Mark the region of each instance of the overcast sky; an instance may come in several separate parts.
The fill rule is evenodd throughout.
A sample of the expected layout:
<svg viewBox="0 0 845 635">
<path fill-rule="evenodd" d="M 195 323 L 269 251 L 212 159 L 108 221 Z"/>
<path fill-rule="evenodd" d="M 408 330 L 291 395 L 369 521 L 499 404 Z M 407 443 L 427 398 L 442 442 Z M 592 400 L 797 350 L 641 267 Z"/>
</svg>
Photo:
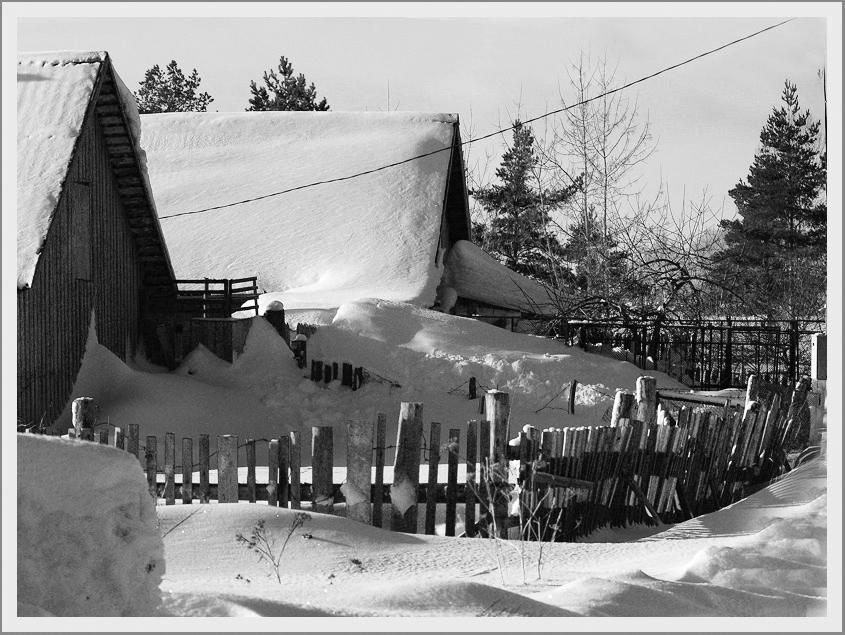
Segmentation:
<svg viewBox="0 0 845 635">
<path fill-rule="evenodd" d="M 510 124 L 514 117 L 533 118 L 561 107 L 561 95 L 572 101 L 567 71 L 582 52 L 616 65 L 616 85 L 631 82 L 792 17 L 796 20 L 625 90 L 625 97 L 638 103 L 641 123 L 648 118 L 656 147 L 639 180 L 648 196 L 662 182 L 668 187 L 675 208 L 685 199 L 701 202 L 705 190 L 715 210 L 723 206 L 728 217 L 736 211 L 726 192 L 747 175 L 767 117 L 780 100 L 786 78 L 797 84 L 800 104 L 820 120 L 824 118 L 824 97 L 818 70 L 828 68 L 828 96 L 841 94 L 841 9 L 839 3 L 752 3 L 741 8 L 723 3 L 692 9 L 672 3 L 614 5 L 437 3 L 411 9 L 407 5 L 351 3 L 320 5 L 194 3 L 169 5 L 93 3 L 89 5 L 18 5 L 16 30 L 11 33 L 4 19 L 4 37 L 17 35 L 17 50 L 108 50 L 123 81 L 135 91 L 147 68 L 175 59 L 184 72 L 196 68 L 202 79 L 201 89 L 214 96 L 209 110 L 242 111 L 248 106 L 250 80 L 258 80 L 285 55 L 336 111 L 409 110 L 459 113 L 464 135 L 484 136 Z M 504 140 L 501 136 L 472 146 L 469 153 L 473 165 L 492 152 L 491 178 Z M 839 98 L 835 98 L 832 113 L 842 118 Z M 545 122 L 534 123 L 536 135 L 541 135 Z"/>
</svg>

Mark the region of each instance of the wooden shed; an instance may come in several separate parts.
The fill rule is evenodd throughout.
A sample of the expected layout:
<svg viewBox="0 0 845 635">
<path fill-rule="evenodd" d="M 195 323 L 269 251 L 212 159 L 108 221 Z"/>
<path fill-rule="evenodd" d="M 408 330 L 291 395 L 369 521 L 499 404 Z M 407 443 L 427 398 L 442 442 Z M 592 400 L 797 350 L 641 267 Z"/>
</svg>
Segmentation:
<svg viewBox="0 0 845 635">
<path fill-rule="evenodd" d="M 160 308 L 175 298 L 176 284 L 151 194 L 139 138 L 140 125 L 134 98 L 118 77 L 107 52 L 54 52 L 39 54 L 20 54 L 17 67 L 18 166 L 17 195 L 18 424 L 51 424 L 65 408 L 81 363 L 93 318 L 99 342 L 125 361 L 133 357 L 141 340 L 148 308 L 154 304 Z"/>
</svg>

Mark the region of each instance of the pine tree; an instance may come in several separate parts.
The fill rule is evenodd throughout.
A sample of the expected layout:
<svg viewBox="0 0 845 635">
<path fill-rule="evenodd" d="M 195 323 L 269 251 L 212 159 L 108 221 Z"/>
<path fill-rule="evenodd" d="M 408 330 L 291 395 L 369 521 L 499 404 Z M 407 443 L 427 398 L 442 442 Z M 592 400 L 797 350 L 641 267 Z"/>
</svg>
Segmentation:
<svg viewBox="0 0 845 635">
<path fill-rule="evenodd" d="M 717 255 L 722 280 L 733 285 L 734 290 L 746 299 L 746 304 L 733 310 L 782 319 L 815 316 L 824 302 L 826 278 L 826 162 L 819 150 L 819 123 L 811 120 L 809 111 L 800 112 L 796 86 L 787 80 L 782 97 L 784 105 L 773 109 L 760 135 L 761 147 L 750 168 L 747 183 L 741 180 L 729 193 L 735 202 L 741 219 L 721 222 L 726 247 Z"/>
<path fill-rule="evenodd" d="M 561 246 L 556 236 L 550 230 L 550 213 L 571 197 L 578 187 L 577 183 L 565 189 L 552 190 L 532 185 L 535 178 L 533 172 L 538 162 L 533 134 L 530 127 L 524 126 L 517 120 L 513 127 L 513 144 L 503 155 L 501 165 L 495 172 L 500 183 L 472 190 L 471 194 L 489 215 L 489 220 L 483 229 L 482 246 L 506 266 L 515 272 L 534 277 L 546 283 L 555 284 L 556 280 L 554 265 L 561 255 Z"/>
<path fill-rule="evenodd" d="M 196 69 L 186 78 L 174 59 L 167 65 L 165 73 L 157 64 L 146 71 L 144 80 L 140 84 L 140 88 L 135 95 L 140 113 L 185 112 L 193 111 L 204 112 L 213 99 L 207 92 L 196 94 L 201 80 Z"/>
<path fill-rule="evenodd" d="M 297 77 L 293 76 L 293 67 L 286 57 L 281 56 L 278 68 L 278 74 L 272 69 L 263 75 L 264 86 L 258 86 L 255 81 L 251 81 L 250 88 L 252 95 L 249 101 L 250 106 L 246 111 L 328 111 L 330 108 L 325 97 L 318 102 L 314 84 L 306 85 L 306 77 L 300 73 Z"/>
</svg>

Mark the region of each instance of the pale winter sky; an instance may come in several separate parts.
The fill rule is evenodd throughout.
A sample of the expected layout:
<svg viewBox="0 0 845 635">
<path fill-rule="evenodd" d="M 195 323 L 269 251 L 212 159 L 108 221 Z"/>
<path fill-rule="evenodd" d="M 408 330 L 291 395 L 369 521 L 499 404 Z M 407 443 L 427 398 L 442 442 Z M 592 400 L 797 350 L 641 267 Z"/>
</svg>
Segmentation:
<svg viewBox="0 0 845 635">
<path fill-rule="evenodd" d="M 387 3 L 291 4 L 284 3 L 66 4 L 13 4 L 15 20 L 4 20 L 4 47 L 16 36 L 17 51 L 107 50 L 126 85 L 136 91 L 146 69 L 175 59 L 184 72 L 196 68 L 202 78 L 201 89 L 215 97 L 210 110 L 243 111 L 248 105 L 250 79 L 258 80 L 285 55 L 336 111 L 410 110 L 459 113 L 465 139 L 494 133 L 518 115 L 524 120 L 561 108 L 561 94 L 572 104 L 568 71 L 583 52 L 594 62 L 605 55 L 619 85 L 634 81 L 793 17 L 791 22 L 643 82 L 623 92 L 626 99 L 637 102 L 641 123 L 648 119 L 657 150 L 642 168 L 639 183 L 648 199 L 663 181 L 677 210 L 684 200 L 700 203 L 706 191 L 711 207 L 733 217 L 735 209 L 727 191 L 748 174 L 765 120 L 780 100 L 786 78 L 797 84 L 800 103 L 818 119 L 824 120 L 824 96 L 818 70 L 827 68 L 830 120 L 841 121 L 841 5 L 837 3 L 716 3 L 689 7 L 680 4 L 436 3 L 411 6 Z M 492 179 L 507 133 L 470 146 L 468 163 L 483 167 L 487 153 L 494 155 L 486 174 Z M 542 136 L 547 123 L 560 122 L 559 114 L 533 123 L 536 136 Z"/>
</svg>

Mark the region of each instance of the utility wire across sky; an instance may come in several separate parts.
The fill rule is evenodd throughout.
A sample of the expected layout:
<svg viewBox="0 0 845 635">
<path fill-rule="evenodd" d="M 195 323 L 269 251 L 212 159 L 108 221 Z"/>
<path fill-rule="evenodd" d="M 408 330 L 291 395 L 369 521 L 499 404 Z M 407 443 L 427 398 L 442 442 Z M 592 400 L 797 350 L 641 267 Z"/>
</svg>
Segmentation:
<svg viewBox="0 0 845 635">
<path fill-rule="evenodd" d="M 197 210 L 161 216 L 160 220 L 215 211 L 286 194 L 313 187 L 354 179 L 398 166 L 452 149 L 450 145 L 443 148 L 368 170 L 341 177 L 308 183 L 283 190 L 225 204 Z M 529 124 L 616 93 L 707 56 L 786 24 L 797 18 L 791 18 L 710 50 L 609 91 L 559 109 L 522 121 L 521 125 Z M 480 137 L 462 142 L 462 146 L 467 145 L 493 137 L 513 129 L 515 124 Z"/>
</svg>

